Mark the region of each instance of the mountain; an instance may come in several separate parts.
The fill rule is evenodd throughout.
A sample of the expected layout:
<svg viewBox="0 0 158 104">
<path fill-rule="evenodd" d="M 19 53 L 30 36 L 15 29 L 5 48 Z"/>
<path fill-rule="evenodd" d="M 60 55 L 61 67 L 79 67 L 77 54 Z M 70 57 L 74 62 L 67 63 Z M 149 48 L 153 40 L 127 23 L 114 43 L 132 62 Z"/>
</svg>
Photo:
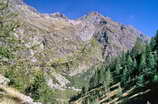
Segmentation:
<svg viewBox="0 0 158 104">
<path fill-rule="evenodd" d="M 104 65 L 96 70 L 89 80 L 89 84 L 83 87 L 81 92 L 71 97 L 69 102 L 71 103 L 69 104 L 156 104 L 158 103 L 157 96 L 158 96 L 156 92 L 158 91 L 158 38 L 158 32 L 157 32 L 155 37 L 153 37 L 149 43 L 145 44 L 143 42 L 137 41 L 135 46 L 129 51 L 114 59 L 110 64 L 106 66 Z"/>
<path fill-rule="evenodd" d="M 108 64 L 112 58 L 119 55 L 123 52 L 127 52 L 133 48 L 138 38 L 145 42 L 149 39 L 142 33 L 133 27 L 128 25 L 124 25 L 114 21 L 109 18 L 102 15 L 96 12 L 93 12 L 86 15 L 75 20 L 70 19 L 62 14 L 61 13 L 43 14 L 40 13 L 35 9 L 31 7 L 26 4 L 21 0 L 10 0 L 10 10 L 19 15 L 15 19 L 20 23 L 19 27 L 16 31 L 16 37 L 21 40 L 24 46 L 26 47 L 24 51 L 19 51 L 18 55 L 26 59 L 35 66 L 35 69 L 44 70 L 45 74 L 45 78 L 50 89 L 54 89 L 57 90 L 59 96 L 55 95 L 55 99 L 59 99 L 64 101 L 68 101 L 67 97 L 60 97 L 61 93 L 60 91 L 66 92 L 67 90 L 71 92 L 76 92 L 81 90 L 81 86 L 76 85 L 76 80 L 87 82 L 90 75 L 86 72 L 92 73 L 90 72 L 97 67 L 104 63 Z"/>
</svg>

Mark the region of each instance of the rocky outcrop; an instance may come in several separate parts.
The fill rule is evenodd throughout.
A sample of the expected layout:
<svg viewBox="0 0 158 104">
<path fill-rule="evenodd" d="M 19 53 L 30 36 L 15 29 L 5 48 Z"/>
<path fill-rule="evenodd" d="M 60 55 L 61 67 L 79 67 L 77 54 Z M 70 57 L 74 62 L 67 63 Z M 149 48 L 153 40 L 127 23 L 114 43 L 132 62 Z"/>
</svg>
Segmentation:
<svg viewBox="0 0 158 104">
<path fill-rule="evenodd" d="M 112 56 L 117 56 L 122 52 L 124 51 L 125 52 L 130 49 L 134 46 L 137 39 L 138 38 L 143 39 L 141 40 L 146 40 L 146 37 L 142 34 L 144 33 L 139 32 L 138 30 L 131 26 L 121 24 L 117 22 L 112 21 L 109 17 L 102 16 L 102 15 L 96 12 L 93 12 L 89 14 L 80 18 L 80 19 L 88 24 L 93 24 L 95 28 L 96 29 L 92 29 L 96 32 L 93 35 L 96 39 L 103 47 L 102 52 L 103 52 L 103 56 L 104 58 Z"/>
<path fill-rule="evenodd" d="M 50 17 L 57 18 L 68 19 L 65 15 L 58 12 L 54 13 L 53 13 L 49 15 Z"/>
<path fill-rule="evenodd" d="M 10 81 L 10 80 L 1 75 L 0 76 L 0 85 L 7 85 Z"/>
<path fill-rule="evenodd" d="M 0 85 L 0 91 L 1 89 L 0 93 L 1 97 L 0 95 L 0 103 L 3 104 L 42 104 L 38 102 L 33 102 L 33 100 L 31 98 L 20 93 L 14 89 L 10 88 L 6 86 Z"/>
</svg>

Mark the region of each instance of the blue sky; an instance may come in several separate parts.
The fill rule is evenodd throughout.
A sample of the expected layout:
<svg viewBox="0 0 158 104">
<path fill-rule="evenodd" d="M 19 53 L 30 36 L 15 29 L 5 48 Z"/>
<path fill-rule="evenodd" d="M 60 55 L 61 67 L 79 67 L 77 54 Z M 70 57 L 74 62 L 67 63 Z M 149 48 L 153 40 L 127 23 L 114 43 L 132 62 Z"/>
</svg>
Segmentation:
<svg viewBox="0 0 158 104">
<path fill-rule="evenodd" d="M 47 13 L 60 12 L 72 19 L 75 19 L 80 17 L 90 12 L 95 11 L 100 12 L 102 15 L 107 16 L 113 19 L 114 20 L 119 22 L 123 24 L 128 24 L 132 25 L 147 35 L 152 36 L 154 36 L 156 31 L 158 28 L 158 0 L 25 0 L 26 3 L 32 6 L 42 13 Z"/>
</svg>

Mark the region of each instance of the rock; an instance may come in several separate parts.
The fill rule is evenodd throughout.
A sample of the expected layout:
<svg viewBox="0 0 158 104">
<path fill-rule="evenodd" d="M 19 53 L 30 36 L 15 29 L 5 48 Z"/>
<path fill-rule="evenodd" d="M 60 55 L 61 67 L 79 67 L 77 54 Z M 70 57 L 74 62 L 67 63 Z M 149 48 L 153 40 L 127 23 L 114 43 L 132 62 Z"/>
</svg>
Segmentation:
<svg viewBox="0 0 158 104">
<path fill-rule="evenodd" d="M 0 96 L 1 94 L 0 99 L 0 103 L 3 104 L 11 104 L 8 102 L 12 102 L 14 104 L 43 104 L 39 102 L 33 102 L 33 99 L 17 91 L 16 89 L 10 88 L 4 85 L 0 85 Z"/>
<path fill-rule="evenodd" d="M 71 82 L 68 80 L 63 76 L 57 73 L 53 73 L 50 75 L 49 76 L 47 79 L 47 83 L 50 88 L 54 89 L 55 88 L 56 89 L 63 90 L 67 89 L 67 84 L 68 84 Z"/>
<path fill-rule="evenodd" d="M 68 19 L 64 14 L 58 12 L 50 14 L 50 17 L 57 18 Z"/>
<path fill-rule="evenodd" d="M 10 80 L 1 75 L 0 76 L 0 85 L 9 85 L 7 84 L 11 81 Z"/>
<path fill-rule="evenodd" d="M 0 95 L 3 95 L 1 96 L 0 96 L 0 100 L 1 100 L 0 103 L 5 104 L 9 104 L 7 103 L 10 99 L 10 101 L 15 102 L 15 104 L 17 103 L 18 104 L 21 102 L 23 102 L 23 104 L 42 104 L 38 102 L 33 102 L 33 99 L 20 93 L 16 90 L 12 88 L 7 87 L 7 86 L 10 81 L 10 80 L 1 75 L 0 76 Z M 11 99 L 11 97 L 13 97 L 16 99 Z M 2 97 L 4 99 L 1 99 Z"/>
</svg>

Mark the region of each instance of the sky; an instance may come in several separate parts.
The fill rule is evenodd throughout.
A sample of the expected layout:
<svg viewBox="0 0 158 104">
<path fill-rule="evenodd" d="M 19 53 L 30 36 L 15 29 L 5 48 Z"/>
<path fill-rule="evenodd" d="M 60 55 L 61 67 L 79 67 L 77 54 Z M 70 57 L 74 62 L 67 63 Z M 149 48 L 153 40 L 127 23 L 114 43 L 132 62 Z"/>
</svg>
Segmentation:
<svg viewBox="0 0 158 104">
<path fill-rule="evenodd" d="M 64 14 L 66 16 L 72 19 L 76 19 L 90 12 L 96 11 L 100 13 L 105 16 L 112 18 L 112 20 L 119 22 L 123 24 L 132 25 L 145 34 L 149 36 L 154 36 L 158 27 L 158 0 L 23 0 L 29 5 L 30 5 L 38 10 L 39 12 L 44 13 L 49 13 L 60 12 Z"/>
</svg>

